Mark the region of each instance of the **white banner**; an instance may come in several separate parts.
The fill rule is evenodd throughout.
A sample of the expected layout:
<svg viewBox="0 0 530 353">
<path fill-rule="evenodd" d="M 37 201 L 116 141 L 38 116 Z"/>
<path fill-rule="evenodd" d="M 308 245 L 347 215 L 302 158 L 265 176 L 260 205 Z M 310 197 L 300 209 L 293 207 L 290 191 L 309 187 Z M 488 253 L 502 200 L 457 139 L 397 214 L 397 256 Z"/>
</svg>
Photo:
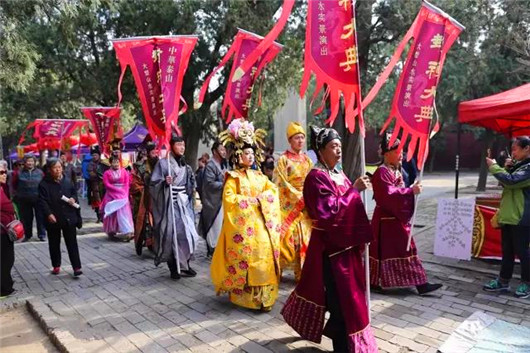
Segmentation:
<svg viewBox="0 0 530 353">
<path fill-rule="evenodd" d="M 440 199 L 438 203 L 434 249 L 434 255 L 464 260 L 470 260 L 471 256 L 472 240 L 473 224 L 475 205 L 475 198 L 467 198 L 465 199 Z"/>
</svg>

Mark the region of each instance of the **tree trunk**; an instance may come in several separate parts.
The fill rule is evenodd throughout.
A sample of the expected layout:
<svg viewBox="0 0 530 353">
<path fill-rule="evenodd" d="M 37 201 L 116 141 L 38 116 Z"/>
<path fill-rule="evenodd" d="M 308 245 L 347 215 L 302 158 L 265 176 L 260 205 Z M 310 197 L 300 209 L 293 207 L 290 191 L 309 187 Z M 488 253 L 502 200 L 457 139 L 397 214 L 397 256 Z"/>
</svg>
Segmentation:
<svg viewBox="0 0 530 353">
<path fill-rule="evenodd" d="M 476 191 L 485 191 L 486 189 L 487 178 L 488 174 L 488 170 L 487 165 L 485 159 L 487 155 L 487 151 L 492 145 L 494 136 L 492 130 L 486 130 L 485 134 L 484 143 L 484 147 L 481 154 L 481 162 L 478 183 Z"/>
<path fill-rule="evenodd" d="M 198 149 L 201 136 L 202 122 L 206 119 L 209 112 L 207 109 L 199 109 L 190 114 L 185 115 L 187 119 L 191 119 L 193 122 L 192 124 L 186 124 L 182 126 L 183 130 L 183 136 L 185 140 L 186 146 L 185 156 L 187 163 L 191 166 L 194 171 L 197 167 Z"/>
</svg>

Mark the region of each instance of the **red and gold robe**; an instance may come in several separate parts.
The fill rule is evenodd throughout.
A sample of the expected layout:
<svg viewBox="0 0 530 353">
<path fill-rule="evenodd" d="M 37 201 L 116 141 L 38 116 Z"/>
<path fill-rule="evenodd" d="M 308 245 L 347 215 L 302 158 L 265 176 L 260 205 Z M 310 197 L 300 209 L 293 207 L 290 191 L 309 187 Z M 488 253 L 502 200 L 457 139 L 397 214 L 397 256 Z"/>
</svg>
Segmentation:
<svg viewBox="0 0 530 353">
<path fill-rule="evenodd" d="M 274 171 L 274 181 L 279 190 L 281 215 L 282 217 L 280 255 L 280 265 L 282 270 L 293 267 L 296 280 L 299 280 L 307 249 L 309 242 L 312 221 L 306 210 L 303 195 L 303 189 L 304 181 L 312 166 L 312 162 L 305 153 L 297 154 L 290 151 L 285 151 L 279 159 L 277 166 Z"/>
</svg>

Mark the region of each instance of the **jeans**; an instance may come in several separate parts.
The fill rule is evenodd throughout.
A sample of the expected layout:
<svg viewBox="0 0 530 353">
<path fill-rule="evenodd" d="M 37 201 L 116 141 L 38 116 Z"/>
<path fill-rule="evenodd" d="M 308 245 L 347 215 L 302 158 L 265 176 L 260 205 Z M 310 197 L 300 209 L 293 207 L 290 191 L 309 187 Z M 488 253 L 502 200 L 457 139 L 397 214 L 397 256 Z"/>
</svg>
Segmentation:
<svg viewBox="0 0 530 353">
<path fill-rule="evenodd" d="M 521 278 L 523 282 L 530 283 L 530 251 L 529 247 L 530 243 L 530 227 L 526 226 L 508 225 L 503 225 L 501 230 L 502 236 L 502 258 L 500 276 L 501 280 L 509 281 L 512 277 L 515 261 L 515 255 L 517 255 L 520 261 L 521 269 Z"/>
</svg>

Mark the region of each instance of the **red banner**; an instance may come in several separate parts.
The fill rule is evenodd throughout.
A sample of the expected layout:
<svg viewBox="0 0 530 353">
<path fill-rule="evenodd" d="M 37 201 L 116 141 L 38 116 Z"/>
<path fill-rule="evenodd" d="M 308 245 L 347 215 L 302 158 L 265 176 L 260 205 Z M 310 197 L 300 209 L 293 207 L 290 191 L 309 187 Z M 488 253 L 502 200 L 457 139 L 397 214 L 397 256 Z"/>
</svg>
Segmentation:
<svg viewBox="0 0 530 353">
<path fill-rule="evenodd" d="M 85 117 L 91 122 L 99 145 L 102 146 L 104 153 L 108 153 L 109 146 L 109 142 L 113 139 L 115 134 L 119 135 L 119 131 L 121 131 L 120 122 L 120 118 L 121 108 L 117 107 L 82 107 L 81 110 Z"/>
<path fill-rule="evenodd" d="M 344 97 L 345 105 L 345 124 L 351 133 L 355 130 L 356 107 L 360 107 L 361 101 L 361 92 L 360 87 L 357 42 L 354 19 L 354 6 L 351 0 L 338 1 L 334 0 L 310 0 L 308 6 L 305 47 L 305 62 L 304 73 L 299 95 L 304 96 L 312 75 L 316 75 L 316 87 L 313 97 L 313 101 L 326 84 L 326 90 L 323 101 L 317 113 L 322 110 L 328 97 L 330 98 L 331 114 L 326 122 L 332 125 L 339 111 L 341 93 Z M 359 125 L 364 136 L 364 124 L 361 111 L 359 115 Z"/>
<path fill-rule="evenodd" d="M 230 82 L 234 82 L 238 80 L 246 73 L 253 68 L 256 64 L 266 52 L 269 49 L 274 46 L 274 42 L 281 32 L 287 23 L 289 17 L 295 2 L 294 0 L 284 0 L 281 14 L 275 25 L 259 44 L 254 51 L 249 54 L 238 66 L 236 71 L 232 73 Z"/>
<path fill-rule="evenodd" d="M 114 48 L 122 69 L 118 90 L 119 103 L 122 99 L 120 88 L 127 65 L 131 68 L 147 125 L 151 136 L 156 137 L 160 145 L 167 145 L 172 129 L 177 129 L 178 116 L 186 110 L 185 102 L 181 105 L 181 92 L 183 79 L 193 50 L 197 42 L 197 36 L 164 36 L 162 37 L 139 37 L 113 41 Z"/>
<path fill-rule="evenodd" d="M 491 222 L 492 217 L 494 216 L 498 209 L 497 208 L 478 205 L 475 208 L 473 232 L 472 251 L 473 257 L 488 259 L 502 259 L 501 230 L 492 227 Z"/>
<path fill-rule="evenodd" d="M 253 53 L 264 38 L 257 35 L 240 29 L 236 35 L 230 49 L 224 57 L 221 62 L 210 74 L 206 79 L 201 88 L 199 99 L 199 104 L 202 104 L 211 79 L 228 61 L 232 57 L 234 58 L 230 75 L 222 107 L 222 115 L 228 123 L 234 118 L 247 118 L 251 100 L 254 83 L 266 65 L 273 60 L 283 47 L 279 44 L 275 43 L 267 49 L 251 69 L 244 73 L 240 79 L 233 82 L 232 78 L 238 66 L 252 53 Z M 228 108 L 228 115 L 225 114 Z"/>
<path fill-rule="evenodd" d="M 399 60 L 406 45 L 413 38 L 404 67 L 397 85 L 390 114 L 381 132 L 382 134 L 394 119 L 397 121 L 388 145 L 393 143 L 401 132 L 400 150 L 410 138 L 407 159 L 410 160 L 418 149 L 418 168 L 422 169 L 428 154 L 428 143 L 431 133 L 438 131 L 438 123 L 432 124 L 435 108 L 434 104 L 437 87 L 440 80 L 443 66 L 447 53 L 456 39 L 464 28 L 463 26 L 439 9 L 425 2 L 411 27 L 399 45 L 389 63 L 374 86 L 366 97 L 362 104 L 364 110 L 371 103 Z"/>
<path fill-rule="evenodd" d="M 55 141 L 59 142 L 64 138 L 68 137 L 78 128 L 87 126 L 88 120 L 68 119 L 38 119 L 28 124 L 28 125 L 22 134 L 19 140 L 19 146 L 25 141 L 25 133 L 34 127 L 33 139 L 34 137 L 38 142 L 47 141 Z"/>
</svg>

